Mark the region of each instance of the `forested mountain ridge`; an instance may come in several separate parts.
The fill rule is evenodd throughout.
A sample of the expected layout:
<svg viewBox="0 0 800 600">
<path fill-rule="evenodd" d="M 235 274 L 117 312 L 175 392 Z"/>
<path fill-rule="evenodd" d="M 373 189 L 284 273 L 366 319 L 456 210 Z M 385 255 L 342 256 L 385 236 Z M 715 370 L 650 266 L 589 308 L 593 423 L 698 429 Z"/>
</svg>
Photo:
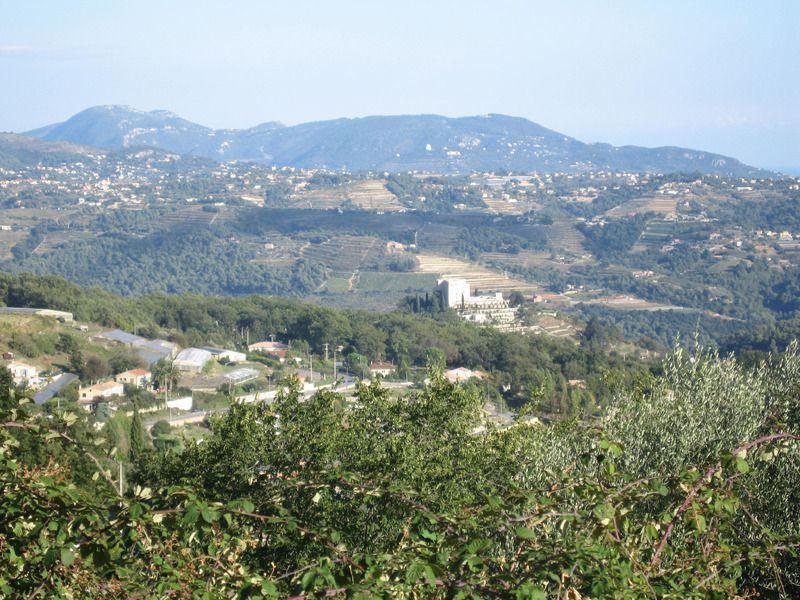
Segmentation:
<svg viewBox="0 0 800 600">
<path fill-rule="evenodd" d="M 30 131 L 28 135 L 52 141 L 58 140 L 115 149 L 131 146 L 148 146 L 220 160 L 243 160 L 281 166 L 362 170 L 452 172 L 495 171 L 544 172 L 567 171 L 579 172 L 604 169 L 649 172 L 699 172 L 743 176 L 762 176 L 766 172 L 744 164 L 733 158 L 707 152 L 675 147 L 648 148 L 585 143 L 522 118 L 496 114 L 455 118 L 433 115 L 372 116 L 305 123 L 289 127 L 274 123 L 266 123 L 247 129 L 213 129 L 185 120 L 170 112 L 161 110 L 146 112 L 122 106 L 96 106 L 83 111 L 65 121 Z"/>
</svg>

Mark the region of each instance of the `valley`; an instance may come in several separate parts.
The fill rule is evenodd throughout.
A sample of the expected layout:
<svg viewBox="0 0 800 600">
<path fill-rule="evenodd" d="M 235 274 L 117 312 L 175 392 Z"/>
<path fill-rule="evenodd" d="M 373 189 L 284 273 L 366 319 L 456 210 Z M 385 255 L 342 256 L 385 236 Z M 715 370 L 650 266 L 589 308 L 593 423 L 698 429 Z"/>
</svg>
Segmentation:
<svg viewBox="0 0 800 600">
<path fill-rule="evenodd" d="M 798 179 L 747 179 L 714 175 L 664 175 L 611 171 L 506 175 L 474 172 L 468 176 L 425 173 L 396 174 L 268 167 L 244 162 L 215 163 L 152 150 L 103 151 L 67 146 L 77 154 L 62 155 L 64 145 L 6 136 L 6 155 L 19 157 L 0 171 L 0 266 L 8 271 L 58 274 L 84 285 L 97 285 L 121 294 L 183 293 L 288 295 L 328 306 L 392 311 L 412 297 L 435 293 L 437 278 L 464 278 L 477 293 L 521 293 L 532 314 L 554 314 L 578 324 L 593 316 L 663 351 L 678 336 L 719 343 L 742 330 L 772 325 L 791 314 L 794 298 L 786 291 L 797 284 L 800 258 L 794 238 L 800 236 Z M 667 312 L 654 330 L 652 311 Z"/>
</svg>

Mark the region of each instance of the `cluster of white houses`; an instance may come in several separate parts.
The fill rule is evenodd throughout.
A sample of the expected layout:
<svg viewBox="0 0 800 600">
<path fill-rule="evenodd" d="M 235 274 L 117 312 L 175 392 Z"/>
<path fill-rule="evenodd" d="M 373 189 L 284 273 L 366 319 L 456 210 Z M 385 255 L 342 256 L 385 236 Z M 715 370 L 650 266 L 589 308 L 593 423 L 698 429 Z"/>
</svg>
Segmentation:
<svg viewBox="0 0 800 600">
<path fill-rule="evenodd" d="M 91 411 L 99 404 L 111 401 L 112 411 L 116 405 L 113 400 L 126 396 L 126 388 L 149 390 L 153 387 L 153 374 L 150 369 L 156 363 L 163 360 L 171 361 L 174 368 L 181 373 L 200 373 L 212 361 L 233 365 L 248 360 L 245 352 L 210 346 L 179 349 L 178 344 L 162 339 L 148 339 L 116 328 L 97 334 L 97 339 L 126 346 L 132 349 L 147 368 L 135 368 L 117 374 L 113 378 L 78 387 L 78 404 Z M 462 317 L 480 323 L 497 325 L 514 322 L 515 312 L 499 294 L 491 296 L 481 295 L 472 296 L 468 282 L 462 279 L 445 279 L 438 282 L 447 306 L 458 310 Z M 78 381 L 78 377 L 71 373 L 51 374 L 34 365 L 18 360 L 11 351 L 2 353 L 2 358 L 15 383 L 35 392 L 34 399 L 39 405 L 56 396 L 68 385 Z M 282 363 L 290 359 L 300 364 L 302 358 L 291 355 L 291 344 L 272 340 L 256 342 L 248 345 L 247 351 L 266 355 Z M 33 315 L 54 318 L 62 322 L 74 322 L 72 314 L 54 310 L 0 307 L 0 313 Z M 259 378 L 260 370 L 243 365 L 224 374 L 224 381 L 232 387 Z M 371 362 L 365 370 L 372 377 L 390 377 L 397 371 L 392 363 L 377 359 Z M 445 372 L 448 380 L 455 382 L 484 378 L 485 374 L 462 367 Z M 170 399 L 169 407 L 190 410 L 192 406 L 192 397 Z M 312 381 L 304 382 L 309 391 L 315 388 L 311 372 Z M 80 325 L 80 331 L 88 331 L 88 326 Z M 299 374 L 300 380 L 305 380 L 309 375 Z"/>
<path fill-rule="evenodd" d="M 202 371 L 207 364 L 214 360 L 227 364 L 234 364 L 246 360 L 246 353 L 220 348 L 212 347 L 179 349 L 177 345 L 166 340 L 156 339 L 151 340 L 116 329 L 99 334 L 99 338 L 128 346 L 135 350 L 141 359 L 150 366 L 161 360 L 171 360 L 174 368 L 181 372 L 194 373 Z M 151 389 L 153 382 L 151 370 L 139 368 L 117 374 L 114 379 L 79 388 L 79 404 L 90 406 L 114 397 L 120 397 L 125 394 L 125 385 L 143 389 Z"/>
</svg>

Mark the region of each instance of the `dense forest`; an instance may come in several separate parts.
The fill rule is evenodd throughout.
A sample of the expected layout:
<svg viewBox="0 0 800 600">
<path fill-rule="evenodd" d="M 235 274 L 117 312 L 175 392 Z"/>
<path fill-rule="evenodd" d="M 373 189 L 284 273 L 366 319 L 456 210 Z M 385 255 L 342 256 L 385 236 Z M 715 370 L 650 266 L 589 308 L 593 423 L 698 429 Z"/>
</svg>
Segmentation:
<svg viewBox="0 0 800 600">
<path fill-rule="evenodd" d="M 298 295 L 313 291 L 324 279 L 324 266 L 300 260 L 289 266 L 269 266 L 253 263 L 250 256 L 237 245 L 228 243 L 225 233 L 203 229 L 193 232 L 153 232 L 146 235 L 133 235 L 142 219 L 129 219 L 129 225 L 114 223 L 102 237 L 65 245 L 45 256 L 35 256 L 30 252 L 42 241 L 43 231 L 36 230 L 24 243 L 14 248 L 14 268 L 36 273 L 55 273 L 85 285 L 100 285 L 112 291 L 129 294 L 153 293 L 260 294 Z M 152 217 L 143 222 L 151 226 Z"/>
<path fill-rule="evenodd" d="M 622 218 L 611 221 L 601 226 L 588 226 L 582 223 L 578 227 L 585 236 L 584 246 L 601 259 L 618 258 L 630 250 L 640 237 L 646 225 L 649 215 L 637 215 L 633 217 Z"/>
</svg>

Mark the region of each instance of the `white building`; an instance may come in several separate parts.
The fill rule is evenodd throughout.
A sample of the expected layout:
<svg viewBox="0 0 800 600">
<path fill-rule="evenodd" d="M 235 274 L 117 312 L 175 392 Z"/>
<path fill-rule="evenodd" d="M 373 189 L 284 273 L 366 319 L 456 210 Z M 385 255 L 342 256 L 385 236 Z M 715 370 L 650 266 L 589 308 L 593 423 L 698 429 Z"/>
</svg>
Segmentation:
<svg viewBox="0 0 800 600">
<path fill-rule="evenodd" d="M 493 326 L 500 329 L 509 330 L 520 329 L 517 320 L 517 309 L 510 307 L 508 302 L 500 292 L 489 294 L 472 296 L 468 280 L 462 279 L 452 279 L 448 278 L 438 280 L 438 288 L 442 294 L 445 305 L 456 310 L 463 319 L 481 325 Z"/>
<path fill-rule="evenodd" d="M 34 366 L 17 361 L 13 361 L 5 365 L 11 374 L 15 384 L 19 385 L 23 383 L 30 385 L 38 382 L 38 369 Z"/>
<path fill-rule="evenodd" d="M 471 294 L 469 282 L 464 279 L 439 279 L 437 283 L 438 288 L 442 293 L 443 300 L 445 305 L 450 308 L 458 308 L 470 303 L 471 298 Z"/>
<path fill-rule="evenodd" d="M 371 362 L 369 366 L 370 374 L 373 377 L 380 376 L 385 377 L 389 376 L 395 372 L 395 366 L 391 363 L 379 360 L 376 360 Z"/>
<path fill-rule="evenodd" d="M 197 372 L 201 371 L 206 364 L 213 358 L 212 354 L 206 350 L 198 348 L 187 348 L 178 353 L 172 364 L 179 370 L 184 371 Z"/>
<path fill-rule="evenodd" d="M 457 367 L 444 372 L 444 376 L 449 382 L 454 383 L 465 382 L 473 378 L 480 380 L 484 378 L 485 374 L 483 372 L 469 369 L 464 367 Z"/>
</svg>

